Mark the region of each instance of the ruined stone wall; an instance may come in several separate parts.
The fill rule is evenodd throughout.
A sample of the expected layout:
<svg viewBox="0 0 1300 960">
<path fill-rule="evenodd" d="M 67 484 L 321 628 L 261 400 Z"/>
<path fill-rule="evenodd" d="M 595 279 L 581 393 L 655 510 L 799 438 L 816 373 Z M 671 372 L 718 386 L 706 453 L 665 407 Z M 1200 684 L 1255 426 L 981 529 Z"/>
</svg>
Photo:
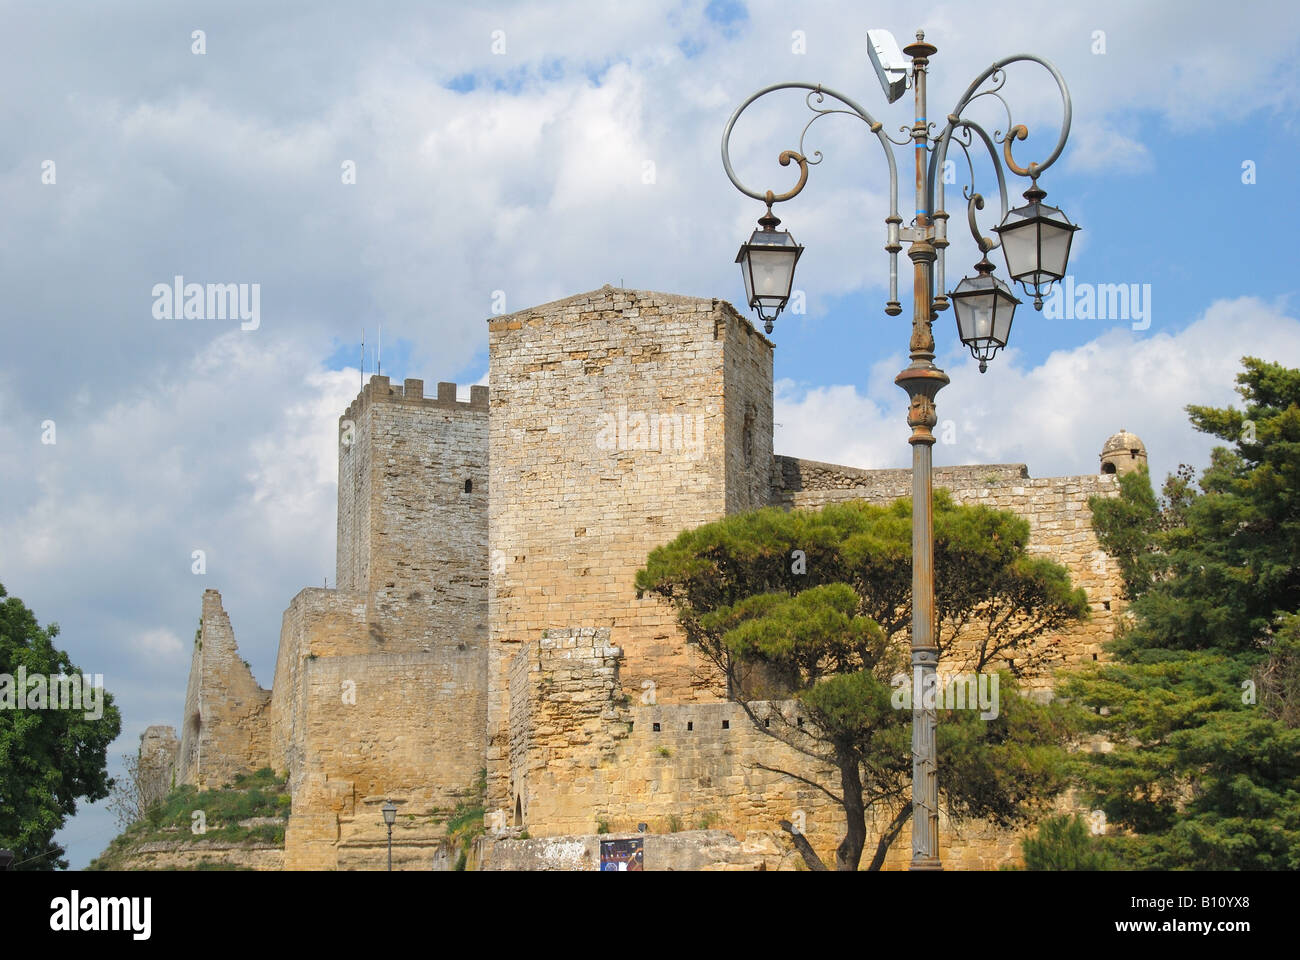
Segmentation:
<svg viewBox="0 0 1300 960">
<path fill-rule="evenodd" d="M 270 692 L 259 687 L 248 665 L 240 658 L 231 624 L 216 589 L 203 592 L 201 633 L 195 642 L 186 699 L 176 778 L 178 784 L 193 784 L 201 789 L 223 786 L 239 774 L 272 765 L 271 724 L 269 714 Z"/>
<path fill-rule="evenodd" d="M 833 864 L 834 848 L 843 835 L 843 813 L 820 790 L 770 769 L 789 770 L 831 786 L 838 782 L 832 769 L 814 763 L 765 731 L 799 723 L 795 703 L 758 703 L 751 706 L 764 725 L 756 724 L 736 702 L 645 704 L 622 693 L 619 677 L 623 651 L 611 645 L 609 628 L 554 629 L 518 652 L 511 671 L 511 808 L 522 813 L 521 825 L 536 837 L 595 833 L 600 830 L 632 832 L 643 822 L 657 835 L 687 829 L 725 828 L 739 839 L 778 831 L 781 819 L 801 823 L 813 847 Z"/>
<path fill-rule="evenodd" d="M 145 807 L 160 801 L 178 784 L 176 772 L 180 743 L 172 726 L 152 725 L 142 734 L 138 754 L 138 786 Z"/>
<path fill-rule="evenodd" d="M 838 791 L 838 772 L 768 734 L 771 729 L 788 738 L 801 728 L 801 715 L 794 701 L 752 702 L 752 718 L 739 703 L 645 704 L 620 692 L 619 671 L 623 651 L 612 644 L 608 628 L 551 629 L 536 643 L 523 645 L 510 665 L 510 814 L 502 827 L 528 830 L 532 844 L 498 835 L 481 849 L 484 869 L 594 869 L 599 834 L 633 834 L 643 822 L 651 836 L 720 829 L 736 837 L 736 843 L 719 843 L 682 835 L 680 851 L 664 854 L 656 869 L 803 869 L 779 826 L 782 820 L 798 824 L 824 863 L 831 867 L 846 826 L 842 810 L 821 791 L 779 771 L 786 771 Z M 946 868 L 991 870 L 1020 861 L 1020 838 L 1033 828 L 1005 830 L 977 820 L 956 823 L 940 811 L 941 858 Z M 868 865 L 895 809 L 869 811 L 862 866 Z M 911 859 L 909 823 L 890 846 L 883 869 L 907 869 Z M 1067 794 L 1055 807 L 1060 812 L 1081 812 Z"/>
<path fill-rule="evenodd" d="M 1073 585 L 1084 589 L 1089 600 L 1090 618 L 1057 634 L 1067 665 L 1097 659 L 1102 654 L 1101 645 L 1113 636 L 1122 605 L 1122 583 L 1117 565 L 1104 554 L 1092 528 L 1092 515 L 1087 503 L 1091 496 L 1118 497 L 1119 481 L 1109 474 L 1031 479 L 1024 464 L 943 466 L 934 469 L 934 487 L 949 490 L 956 504 L 980 505 L 1014 512 L 1029 523 L 1028 554 L 1045 556 L 1068 568 Z M 911 470 L 864 470 L 777 455 L 773 471 L 772 503 L 793 508 L 816 508 L 832 502 L 858 500 L 884 504 L 911 494 Z"/>
<path fill-rule="evenodd" d="M 688 528 L 722 517 L 729 503 L 744 504 L 755 497 L 754 475 L 766 479 L 771 466 L 760 462 L 770 447 L 770 347 L 728 303 L 609 287 L 490 321 L 491 457 L 490 549 L 488 759 L 490 805 L 506 806 L 509 759 L 507 664 L 520 643 L 576 622 L 615 628 L 625 649 L 624 680 L 634 691 L 653 683 L 660 702 L 714 700 L 721 695 L 715 672 L 685 643 L 670 609 L 655 598 L 636 599 L 633 578 L 651 550 Z M 728 474 L 729 447 L 742 430 L 749 410 L 753 447 L 748 467 L 741 458 Z M 727 381 L 728 356 L 738 383 Z M 742 492 L 728 493 L 733 481 Z"/>
</svg>

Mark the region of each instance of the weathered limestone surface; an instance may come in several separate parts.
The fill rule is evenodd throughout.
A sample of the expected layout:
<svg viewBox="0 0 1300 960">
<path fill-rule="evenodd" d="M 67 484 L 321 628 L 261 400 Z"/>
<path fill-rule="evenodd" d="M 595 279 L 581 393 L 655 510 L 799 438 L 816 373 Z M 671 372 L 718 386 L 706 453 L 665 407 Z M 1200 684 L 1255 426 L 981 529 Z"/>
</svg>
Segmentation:
<svg viewBox="0 0 1300 960">
<path fill-rule="evenodd" d="M 387 377 L 374 376 L 340 419 L 337 579 L 339 590 L 362 593 L 368 606 L 368 625 L 378 651 L 415 652 L 449 642 L 483 645 L 486 636 L 487 588 L 488 421 L 487 387 L 474 386 L 468 404 L 456 401 L 456 384 L 439 383 L 437 397 L 424 397 L 422 380 L 408 380 L 401 386 L 390 385 Z"/>
<path fill-rule="evenodd" d="M 472 387 L 470 403 L 457 402 L 455 384 L 439 383 L 437 397 L 425 397 L 421 380 L 407 380 L 400 388 L 375 375 L 340 420 L 338 590 L 303 590 L 285 613 L 275 687 L 276 744 L 289 775 L 294 806 L 286 834 L 286 867 L 294 869 L 377 867 L 386 861 L 387 839 L 379 809 L 390 798 L 401 810 L 394 834 L 403 841 L 393 865 L 427 869 L 447 857 L 443 842 L 445 816 L 476 780 L 483 761 L 486 725 L 487 445 L 487 388 Z"/>
<path fill-rule="evenodd" d="M 770 832 L 783 820 L 799 823 L 819 854 L 833 862 L 833 851 L 843 834 L 843 814 L 821 791 L 775 770 L 790 770 L 822 783 L 835 784 L 838 776 L 828 767 L 816 765 L 771 734 L 785 729 L 778 712 L 799 723 L 794 703 L 756 703 L 751 706 L 760 718 L 771 717 L 776 728 L 759 727 L 736 702 L 644 704 L 623 694 L 619 680 L 622 650 L 611 646 L 609 628 L 550 629 L 537 643 L 523 646 L 511 664 L 511 791 L 518 824 L 536 835 L 596 833 L 601 824 L 612 830 L 632 830 L 643 821 L 659 834 L 691 827 L 724 826 L 743 838 L 751 831 Z"/>
<path fill-rule="evenodd" d="M 163 799 L 172 788 L 177 785 L 176 768 L 180 747 L 180 743 L 172 726 L 152 725 L 142 734 L 138 755 L 140 787 L 148 804 Z"/>
<path fill-rule="evenodd" d="M 239 774 L 271 765 L 268 711 L 271 693 L 258 685 L 246 663 L 240 658 L 232 627 L 217 590 L 204 591 L 200 634 L 194 643 L 176 777 L 177 784 L 193 784 L 199 788 L 223 786 Z"/>
<path fill-rule="evenodd" d="M 492 871 L 590 871 L 600 869 L 600 841 L 641 837 L 644 841 L 644 868 L 648 871 L 699 871 L 790 870 L 801 869 L 801 859 L 787 836 L 778 833 L 753 834 L 742 842 L 725 830 L 689 830 L 678 833 L 661 834 L 617 833 L 606 835 L 561 836 L 523 839 L 504 837 L 484 837 L 476 844 L 475 869 Z"/>
<path fill-rule="evenodd" d="M 660 701 L 711 701 L 721 698 L 718 678 L 685 643 L 671 611 L 655 597 L 636 598 L 632 578 L 651 550 L 686 529 L 765 501 L 772 437 L 772 345 L 724 301 L 608 288 L 494 319 L 489 322 L 492 497 L 489 504 L 489 540 L 493 561 L 489 583 L 488 722 L 487 770 L 490 807 L 508 804 L 508 663 L 520 643 L 536 639 L 542 631 L 582 624 L 613 627 L 625 652 L 622 678 L 630 693 L 652 683 Z"/>
<path fill-rule="evenodd" d="M 934 469 L 934 487 L 948 490 L 957 504 L 979 504 L 1016 513 L 1029 523 L 1028 553 L 1044 555 L 1068 568 L 1074 586 L 1083 588 L 1088 596 L 1091 617 L 1057 635 L 1066 665 L 1095 660 L 1101 655 L 1101 645 L 1112 637 L 1123 606 L 1122 582 L 1118 567 L 1102 550 L 1092 527 L 1088 501 L 1091 496 L 1118 497 L 1119 485 L 1116 475 L 1031 478 L 1024 463 L 943 467 Z M 911 494 L 911 470 L 862 470 L 777 455 L 773 470 L 773 503 L 792 508 L 816 508 L 832 502 L 859 499 L 883 504 Z"/>
<path fill-rule="evenodd" d="M 265 871 L 278 871 L 284 868 L 284 848 L 278 844 L 255 842 L 234 842 L 189 839 L 173 841 L 157 841 L 141 844 L 119 860 L 114 862 L 113 870 L 195 870 L 207 864 L 218 864 L 225 868 Z"/>
</svg>

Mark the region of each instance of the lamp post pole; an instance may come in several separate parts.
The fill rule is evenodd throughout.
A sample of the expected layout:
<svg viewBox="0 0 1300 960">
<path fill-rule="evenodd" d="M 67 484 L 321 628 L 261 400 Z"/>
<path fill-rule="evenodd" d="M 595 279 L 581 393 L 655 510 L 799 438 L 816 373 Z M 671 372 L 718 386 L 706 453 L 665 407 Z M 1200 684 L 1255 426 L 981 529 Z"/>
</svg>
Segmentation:
<svg viewBox="0 0 1300 960">
<path fill-rule="evenodd" d="M 913 126 L 916 198 L 915 229 L 907 253 L 913 264 L 913 323 L 909 346 L 911 362 L 894 380 L 909 396 L 907 423 L 911 429 L 912 475 L 912 618 L 911 622 L 913 797 L 911 870 L 941 870 L 938 842 L 938 798 L 936 742 L 937 714 L 931 692 L 936 688 L 939 651 L 935 642 L 932 456 L 937 415 L 934 400 L 938 392 L 950 379 L 934 362 L 932 270 L 937 255 L 930 229 L 927 172 L 929 139 L 926 108 L 926 65 L 937 49 L 918 30 L 917 41 L 902 50 L 911 58 L 916 117 Z"/>
<path fill-rule="evenodd" d="M 817 83 L 779 83 L 758 90 L 735 110 L 722 133 L 722 159 L 727 176 L 741 192 L 768 205 L 759 227 L 738 254 L 750 307 L 757 311 L 768 333 L 791 295 L 795 265 L 802 251 L 772 212 L 772 204 L 793 199 L 807 184 L 809 166 L 823 162 L 820 150 L 808 155 L 803 143 L 811 124 L 825 115 L 844 114 L 861 118 L 881 143 L 888 165 L 891 190 L 885 249 L 890 258 L 889 294 L 884 313 L 899 316 L 897 256 L 906 240 L 913 269 L 913 316 L 909 345 L 910 363 L 894 379 L 909 397 L 907 416 L 912 454 L 912 611 L 910 639 L 912 675 L 912 870 L 939 870 L 937 754 L 937 669 L 939 657 L 934 587 L 932 452 L 937 421 L 935 397 L 950 379 L 935 363 L 934 314 L 948 307 L 950 298 L 944 291 L 944 252 L 948 245 L 943 176 L 948 147 L 955 142 L 966 156 L 971 173 L 966 216 L 981 257 L 975 278 L 964 278 L 951 295 L 959 336 L 985 372 L 988 360 L 1007 345 L 1016 299 L 1004 283 L 993 276 L 987 252 L 1002 246 L 1010 276 L 1034 296 L 1036 310 L 1065 271 L 1073 232 L 1077 229 L 1059 209 L 1045 205 L 1037 179 L 1059 157 L 1069 133 L 1072 109 L 1064 79 L 1053 65 L 1037 56 L 1021 54 L 998 60 L 975 79 L 949 114 L 941 134 L 931 137 L 926 98 L 927 67 L 937 48 L 917 30 L 916 39 L 900 52 L 888 32 L 872 31 L 868 36 L 868 51 L 890 103 L 902 96 L 908 78 L 913 88 L 915 115 L 905 140 L 895 141 L 883 133 L 883 125 L 854 101 Z M 738 178 L 730 162 L 729 140 L 737 119 L 750 104 L 771 92 L 790 89 L 806 90 L 806 103 L 815 116 L 804 126 L 798 149 L 780 152 L 780 165 L 798 164 L 799 181 L 783 194 L 749 189 Z M 1009 105 L 1000 93 L 1006 81 L 1005 66 L 1022 60 L 1038 64 L 1050 72 L 1062 97 L 1063 123 L 1054 149 L 1043 161 L 1021 166 L 1012 157 L 1012 144 L 1029 136 L 1026 126 L 1012 124 Z M 975 189 L 969 149 L 978 139 L 987 149 L 997 176 L 1002 218 L 995 240 L 981 234 L 974 213 L 984 207 L 984 199 Z M 915 217 L 907 228 L 898 212 L 898 173 L 892 145 L 914 149 Z M 962 117 L 967 105 L 985 95 L 997 99 L 1007 111 L 1007 130 L 990 136 L 976 121 Z M 1008 210 L 1004 168 L 1031 181 L 1024 207 Z M 827 97 L 843 106 L 820 107 Z"/>
</svg>

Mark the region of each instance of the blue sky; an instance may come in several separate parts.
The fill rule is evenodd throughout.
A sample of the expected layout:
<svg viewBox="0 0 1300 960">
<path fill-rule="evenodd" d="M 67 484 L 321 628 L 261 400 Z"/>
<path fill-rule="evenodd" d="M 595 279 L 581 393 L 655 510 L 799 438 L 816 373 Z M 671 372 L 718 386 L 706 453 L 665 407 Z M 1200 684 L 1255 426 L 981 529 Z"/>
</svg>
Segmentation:
<svg viewBox="0 0 1300 960">
<path fill-rule="evenodd" d="M 861 101 L 893 134 L 911 121 L 910 98 L 887 106 L 865 54 L 866 30 L 884 27 L 905 44 L 919 25 L 939 48 L 930 69 L 931 118 L 943 117 L 970 80 L 997 57 L 1031 51 L 1059 65 L 1074 96 L 1074 127 L 1063 157 L 1041 180 L 1050 200 L 1081 225 L 1070 267 L 1077 284 L 1135 284 L 1150 292 L 1150 325 L 1137 331 L 1129 318 L 1057 320 L 1020 307 L 1010 350 L 981 375 L 957 343 L 950 311 L 935 323 L 939 360 L 953 379 L 937 403 L 951 428 L 936 463 L 1025 462 L 1034 476 L 1094 473 L 1104 438 L 1124 426 L 1144 437 L 1158 476 L 1182 462 L 1204 465 L 1211 443 L 1186 426 L 1185 403 L 1230 404 L 1239 357 L 1249 352 L 1300 367 L 1290 222 L 1300 205 L 1296 175 L 1300 10 L 1269 4 L 1074 2 L 1031 17 L 1022 3 L 623 3 L 355 4 L 324 2 L 139 3 L 105 10 L 92 3 L 7 5 L 0 13 L 0 130 L 0 276 L 5 347 L 0 362 L 0 582 L 61 632 L 76 664 L 103 675 L 125 713 L 113 765 L 151 723 L 177 724 L 202 589 L 221 589 L 241 648 L 263 686 L 271 686 L 281 612 L 300 588 L 334 578 L 335 421 L 357 390 L 360 330 L 372 346 L 383 324 L 385 374 L 484 383 L 488 317 L 611 284 L 742 301 L 735 251 L 763 209 L 728 183 L 718 154 L 728 115 L 754 89 L 783 80 L 817 81 Z M 885 317 L 885 167 L 873 137 L 853 118 L 826 117 L 807 136 L 824 155 L 803 194 L 777 211 L 805 250 L 796 280 L 808 308 L 776 325 L 777 451 L 868 468 L 905 465 L 904 394 L 891 381 L 904 362 L 910 315 Z M 775 157 L 797 146 L 808 108 L 794 93 L 758 103 L 737 126 L 732 159 L 748 184 L 783 191 L 795 178 Z M 194 283 L 260 284 L 261 323 L 156 316 L 151 289 L 179 274 Z M 1005 98 L 1032 135 L 1015 149 L 1022 162 L 1055 141 L 1060 107 L 1046 74 L 1028 66 L 1009 70 Z M 949 289 L 976 261 L 959 194 L 966 168 L 956 152 L 958 183 L 950 187 Z M 64 832 L 74 866 L 84 866 L 115 833 L 99 806 L 82 811 Z M 973 115 L 992 129 L 1007 129 L 1001 106 L 986 97 Z M 989 160 L 976 156 L 976 189 L 996 198 Z M 192 550 L 207 551 L 207 575 L 191 574 Z M 58 424 L 57 445 L 39 442 L 44 421 Z M 980 221 L 986 233 L 995 221 L 995 198 Z M 909 150 L 896 152 L 905 184 Z"/>
</svg>

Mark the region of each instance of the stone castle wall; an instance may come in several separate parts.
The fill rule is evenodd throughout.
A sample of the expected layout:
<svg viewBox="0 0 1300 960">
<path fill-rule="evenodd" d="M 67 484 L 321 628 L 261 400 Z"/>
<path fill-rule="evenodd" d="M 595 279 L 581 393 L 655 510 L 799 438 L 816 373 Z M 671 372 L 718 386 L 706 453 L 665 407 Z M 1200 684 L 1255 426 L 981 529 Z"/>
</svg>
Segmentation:
<svg viewBox="0 0 1300 960">
<path fill-rule="evenodd" d="M 489 321 L 491 392 L 474 386 L 469 403 L 457 402 L 454 383 L 425 398 L 422 381 L 373 377 L 339 421 L 338 589 L 304 589 L 285 611 L 273 690 L 264 692 L 241 662 L 218 594 L 205 594 L 202 642 L 196 645 L 177 760 L 177 781 L 219 786 L 236 773 L 268 764 L 288 773 L 293 802 L 283 855 L 286 868 L 376 868 L 385 857 L 386 839 L 379 808 L 387 798 L 398 804 L 394 865 L 426 869 L 446 865 L 445 817 L 486 766 L 489 808 L 541 838 L 610 831 L 724 828 L 764 852 L 757 862 L 731 850 L 717 862 L 788 864 L 777 822 L 800 814 L 810 841 L 828 863 L 843 832 L 843 815 L 819 790 L 767 768 L 789 770 L 836 788 L 837 779 L 755 725 L 739 704 L 726 702 L 715 669 L 685 642 L 670 609 L 655 597 L 636 598 L 633 577 L 651 551 L 687 528 L 768 504 L 800 509 L 853 498 L 883 503 L 910 494 L 910 470 L 866 471 L 772 454 L 772 344 L 724 301 L 607 288 Z M 952 490 L 955 501 L 1013 510 L 1030 522 L 1030 549 L 1062 562 L 1088 594 L 1093 617 L 1060 637 L 1073 661 L 1095 657 L 1114 630 L 1120 579 L 1091 532 L 1087 497 L 1119 493 L 1114 476 L 1032 479 L 1021 465 L 936 468 L 934 485 Z M 950 866 L 994 866 L 1014 857 L 1014 837 L 977 825 L 943 826 L 943 857 Z M 907 832 L 895 843 L 891 866 L 908 859 Z M 787 715 L 795 705 L 776 701 L 755 708 Z"/>
<path fill-rule="evenodd" d="M 624 650 L 610 645 L 610 628 L 548 629 L 539 641 L 522 646 L 511 663 L 511 781 L 516 822 L 536 837 L 635 831 L 640 822 L 657 834 L 718 826 L 740 837 L 778 831 L 781 819 L 804 823 L 811 844 L 833 864 L 834 848 L 843 835 L 843 814 L 820 790 L 775 771 L 789 770 L 834 787 L 839 780 L 832 768 L 814 764 L 750 719 L 741 705 L 733 702 L 650 704 L 624 694 L 619 682 Z M 770 717 L 776 731 L 783 729 L 779 713 L 798 725 L 794 703 L 756 703 L 751 706 L 760 719 Z"/>
<path fill-rule="evenodd" d="M 767 482 L 771 444 L 771 345 L 725 302 L 609 288 L 492 320 L 489 325 L 491 401 L 490 434 L 493 497 L 489 509 L 489 541 L 493 558 L 489 589 L 488 738 L 489 807 L 508 804 L 509 702 L 507 664 L 520 644 L 577 622 L 615 628 L 625 652 L 622 680 L 634 691 L 653 683 L 662 701 L 708 701 L 722 696 L 713 670 L 685 643 L 671 611 L 655 597 L 637 599 L 632 580 L 650 550 L 689 528 L 722 516 L 730 503 L 739 506 L 758 501 Z M 734 438 L 749 432 L 750 454 L 736 453 Z"/>
<path fill-rule="evenodd" d="M 436 397 L 424 397 L 422 381 L 408 379 L 400 388 L 375 375 L 339 421 L 338 590 L 302 590 L 285 614 L 276 679 L 276 740 L 287 763 L 294 801 L 286 838 L 287 868 L 371 867 L 387 850 L 379 808 L 390 798 L 399 808 L 400 864 L 425 868 L 441 854 L 445 816 L 475 783 L 483 764 L 486 718 L 487 499 L 487 389 L 473 386 L 469 403 L 457 402 L 455 383 L 439 383 Z"/>
<path fill-rule="evenodd" d="M 408 380 L 398 388 L 376 375 L 339 420 L 338 589 L 305 588 L 284 613 L 273 690 L 261 690 L 241 660 L 217 591 L 205 593 L 201 637 L 196 641 L 177 765 L 181 781 L 216 787 L 242 772 L 268 766 L 286 772 L 293 800 L 283 859 L 287 868 L 375 867 L 387 850 L 379 807 L 391 798 L 401 809 L 396 833 L 406 844 L 399 861 L 425 869 L 441 855 L 446 815 L 474 784 L 483 765 L 486 724 L 487 448 L 487 388 L 473 386 L 469 403 L 456 401 L 456 384 L 439 383 L 437 397 L 424 397 L 422 381 Z"/>
<path fill-rule="evenodd" d="M 1029 522 L 1028 554 L 1045 556 L 1068 568 L 1073 585 L 1085 589 L 1091 614 L 1087 621 L 1071 625 L 1057 636 L 1066 665 L 1098 659 L 1103 643 L 1112 638 L 1123 607 L 1122 579 L 1117 565 L 1102 551 L 1091 522 L 1090 496 L 1118 497 L 1119 481 L 1113 474 L 1031 479 L 1024 464 L 943 466 L 934 469 L 934 487 L 948 490 L 956 503 L 1012 511 Z M 883 504 L 911 494 L 911 470 L 863 470 L 778 455 L 773 468 L 773 503 L 792 508 L 817 508 L 828 503 L 856 499 Z"/>
<path fill-rule="evenodd" d="M 152 725 L 142 734 L 138 754 L 138 788 L 141 794 L 142 806 L 146 807 L 162 800 L 178 784 L 176 769 L 180 745 L 174 729 L 170 726 Z"/>
</svg>

